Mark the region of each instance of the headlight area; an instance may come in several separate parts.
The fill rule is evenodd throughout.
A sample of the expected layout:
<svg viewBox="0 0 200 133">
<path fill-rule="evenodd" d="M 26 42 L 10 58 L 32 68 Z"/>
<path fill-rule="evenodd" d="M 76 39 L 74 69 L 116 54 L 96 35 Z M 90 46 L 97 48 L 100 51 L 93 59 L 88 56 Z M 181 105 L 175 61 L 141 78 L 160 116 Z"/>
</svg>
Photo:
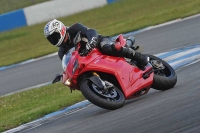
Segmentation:
<svg viewBox="0 0 200 133">
<path fill-rule="evenodd" d="M 72 91 L 72 88 L 76 87 L 73 85 L 76 84 L 75 81 L 74 81 L 70 78 L 68 79 L 64 82 L 64 85 L 68 86 L 68 88 L 69 86 Z"/>
<path fill-rule="evenodd" d="M 76 60 L 73 67 L 72 74 L 74 75 L 76 71 L 78 73 L 78 75 L 85 66 L 84 64 L 80 64 L 79 65 L 78 60 Z"/>
<path fill-rule="evenodd" d="M 76 75 L 78 75 L 85 66 L 84 64 L 79 64 L 77 59 L 74 63 L 72 71 L 73 76 L 70 78 L 68 77 L 64 82 L 64 84 L 70 87 L 75 87 L 72 85 L 76 84 L 76 77 L 77 79 Z"/>
<path fill-rule="evenodd" d="M 71 78 L 67 79 L 64 83 L 65 85 L 70 86 L 71 86 Z"/>
</svg>

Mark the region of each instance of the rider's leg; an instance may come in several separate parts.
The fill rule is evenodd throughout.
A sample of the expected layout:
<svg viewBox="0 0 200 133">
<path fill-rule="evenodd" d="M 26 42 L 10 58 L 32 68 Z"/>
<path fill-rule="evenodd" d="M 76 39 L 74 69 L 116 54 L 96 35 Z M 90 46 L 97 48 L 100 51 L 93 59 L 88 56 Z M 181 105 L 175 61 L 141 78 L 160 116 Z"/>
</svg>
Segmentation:
<svg viewBox="0 0 200 133">
<path fill-rule="evenodd" d="M 112 56 L 124 57 L 132 59 L 138 62 L 139 66 L 140 65 L 146 66 L 148 64 L 147 57 L 144 55 L 138 52 L 133 50 L 133 49 L 125 47 L 123 47 L 119 44 L 113 44 L 113 42 L 109 39 L 111 38 L 103 38 L 100 43 L 100 49 L 103 54 L 111 55 Z"/>
<path fill-rule="evenodd" d="M 123 56 L 127 58 L 133 59 L 133 60 L 137 61 L 138 64 L 144 66 L 146 66 L 148 63 L 147 58 L 148 57 L 138 52 L 133 50 L 133 49 L 125 47 L 122 47 L 122 49 L 120 51 Z"/>
</svg>

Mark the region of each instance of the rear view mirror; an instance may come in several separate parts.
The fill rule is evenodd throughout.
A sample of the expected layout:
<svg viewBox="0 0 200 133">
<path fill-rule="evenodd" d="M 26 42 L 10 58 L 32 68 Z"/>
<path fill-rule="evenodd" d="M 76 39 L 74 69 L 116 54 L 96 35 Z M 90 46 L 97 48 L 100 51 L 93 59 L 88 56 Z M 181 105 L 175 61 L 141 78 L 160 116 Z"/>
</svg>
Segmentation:
<svg viewBox="0 0 200 133">
<path fill-rule="evenodd" d="M 52 82 L 53 84 L 57 82 L 61 82 L 60 81 L 62 77 L 63 76 L 59 74 L 58 73 Z"/>
</svg>

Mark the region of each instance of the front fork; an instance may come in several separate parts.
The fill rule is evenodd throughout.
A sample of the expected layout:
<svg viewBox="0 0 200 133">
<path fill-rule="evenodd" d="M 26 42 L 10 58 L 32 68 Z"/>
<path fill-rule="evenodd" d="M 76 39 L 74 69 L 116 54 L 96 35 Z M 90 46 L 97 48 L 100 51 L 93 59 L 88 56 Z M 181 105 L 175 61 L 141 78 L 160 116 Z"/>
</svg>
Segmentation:
<svg viewBox="0 0 200 133">
<path fill-rule="evenodd" d="M 111 89 L 115 88 L 113 87 L 115 86 L 111 83 L 107 81 L 103 81 L 100 77 L 96 72 L 91 73 L 94 74 L 92 75 L 96 77 L 96 79 L 95 77 L 96 81 L 93 80 L 92 82 L 100 88 L 102 89 L 102 93 L 105 93 Z M 98 80 L 100 81 L 97 81 Z"/>
</svg>

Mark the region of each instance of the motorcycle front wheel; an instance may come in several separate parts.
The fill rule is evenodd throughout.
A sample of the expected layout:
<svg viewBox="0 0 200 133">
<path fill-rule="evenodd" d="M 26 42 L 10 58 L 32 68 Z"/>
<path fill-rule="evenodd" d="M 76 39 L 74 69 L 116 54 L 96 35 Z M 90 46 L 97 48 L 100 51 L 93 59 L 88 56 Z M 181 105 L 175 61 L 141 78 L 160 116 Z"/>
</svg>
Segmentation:
<svg viewBox="0 0 200 133">
<path fill-rule="evenodd" d="M 102 108 L 106 109 L 113 110 L 123 107 L 124 103 L 125 103 L 125 99 L 123 93 L 116 87 L 109 89 L 105 91 L 96 86 L 94 83 L 89 80 L 85 80 L 85 81 L 81 83 L 80 88 L 80 90 L 85 98 L 89 100 L 92 103 Z"/>
<path fill-rule="evenodd" d="M 150 62 L 153 67 L 154 71 L 153 83 L 151 87 L 154 89 L 159 90 L 167 90 L 174 87 L 177 82 L 177 76 L 175 71 L 168 63 L 161 59 L 155 56 L 147 54 L 149 55 L 146 55 L 150 58 Z"/>
</svg>

